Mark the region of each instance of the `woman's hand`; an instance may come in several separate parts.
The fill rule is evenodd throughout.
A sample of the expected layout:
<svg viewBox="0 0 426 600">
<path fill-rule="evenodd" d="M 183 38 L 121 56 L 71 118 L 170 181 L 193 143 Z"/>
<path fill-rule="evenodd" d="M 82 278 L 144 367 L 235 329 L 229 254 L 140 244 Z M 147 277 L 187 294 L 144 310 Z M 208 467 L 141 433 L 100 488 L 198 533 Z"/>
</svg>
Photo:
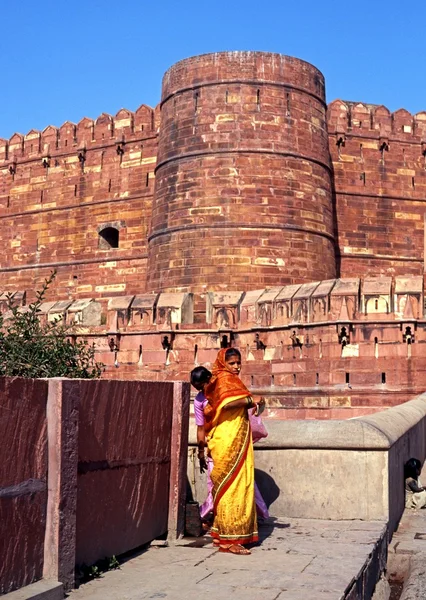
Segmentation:
<svg viewBox="0 0 426 600">
<path fill-rule="evenodd" d="M 266 403 L 265 402 L 265 398 L 261 396 L 260 400 L 254 403 L 255 404 L 255 408 L 254 415 L 256 416 L 260 416 L 263 412 L 265 408 Z"/>
<path fill-rule="evenodd" d="M 200 474 L 202 474 L 206 471 L 208 470 L 207 462 L 205 457 L 203 453 L 203 455 L 199 454 L 199 462 Z"/>
</svg>

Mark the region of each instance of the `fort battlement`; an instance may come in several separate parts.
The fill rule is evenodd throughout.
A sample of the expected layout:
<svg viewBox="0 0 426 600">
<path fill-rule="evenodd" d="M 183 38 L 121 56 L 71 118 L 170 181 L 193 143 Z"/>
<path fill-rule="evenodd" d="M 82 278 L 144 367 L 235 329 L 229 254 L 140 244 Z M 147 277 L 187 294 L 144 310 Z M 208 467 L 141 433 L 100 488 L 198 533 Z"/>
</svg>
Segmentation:
<svg viewBox="0 0 426 600">
<path fill-rule="evenodd" d="M 100 146 L 104 146 L 113 141 L 117 143 L 130 141 L 137 141 L 137 138 L 145 139 L 150 135 L 156 135 L 159 124 L 159 108 L 155 109 L 143 104 L 134 112 L 122 108 L 114 117 L 106 113 L 101 114 L 95 121 L 86 117 L 75 124 L 67 121 L 60 127 L 48 126 L 43 131 L 31 130 L 25 135 L 16 133 L 8 140 L 0 139 L 0 160 L 21 164 L 32 159 L 36 161 L 40 156 L 48 158 L 52 153 L 60 155 L 70 154 L 77 149 L 95 150 Z"/>
</svg>

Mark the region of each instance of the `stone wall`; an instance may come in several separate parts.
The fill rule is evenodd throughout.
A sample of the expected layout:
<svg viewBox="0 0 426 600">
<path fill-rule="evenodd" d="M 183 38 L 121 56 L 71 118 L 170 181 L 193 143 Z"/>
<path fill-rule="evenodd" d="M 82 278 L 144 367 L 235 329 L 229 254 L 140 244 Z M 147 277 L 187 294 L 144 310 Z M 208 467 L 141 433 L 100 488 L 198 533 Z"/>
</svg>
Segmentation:
<svg viewBox="0 0 426 600">
<path fill-rule="evenodd" d="M 423 277 L 351 278 L 275 287 L 248 292 L 170 293 L 118 296 L 107 303 L 103 298 L 60 302 L 45 302 L 41 308 L 41 318 L 47 320 L 61 318 L 71 326 L 71 339 L 80 338 L 96 344 L 97 358 L 106 365 L 105 377 L 113 379 L 188 380 L 190 371 L 199 364 L 211 368 L 221 345 L 231 345 L 240 349 L 243 361 L 242 379 L 254 392 L 266 396 L 268 416 L 279 418 L 345 418 L 368 413 L 409 400 L 426 388 L 426 323 L 423 317 Z"/>
<path fill-rule="evenodd" d="M 412 456 L 424 461 L 426 449 L 426 395 L 424 394 L 409 402 L 372 415 L 345 421 L 278 421 L 264 420 L 270 436 L 255 445 L 256 480 L 272 515 L 301 518 L 383 520 L 389 522 L 389 530 L 392 535 L 404 510 L 405 502 L 403 465 Z M 196 452 L 191 448 L 189 453 L 188 474 L 196 500 L 203 502 L 206 494 L 205 477 L 198 474 Z M 195 448 L 195 425 L 191 430 L 191 443 Z"/>
<path fill-rule="evenodd" d="M 101 557 L 121 554 L 132 548 L 136 548 L 165 533 L 168 527 L 168 490 L 170 475 L 172 421 L 173 413 L 173 384 L 169 383 L 102 381 L 91 381 L 82 385 L 79 409 L 79 422 L 76 539 L 76 564 L 92 564 Z"/>
<path fill-rule="evenodd" d="M 0 591 L 5 592 L 42 578 L 61 581 L 66 589 L 73 587 L 76 564 L 91 564 L 100 559 L 132 550 L 167 532 L 172 539 L 183 532 L 189 407 L 189 384 L 175 383 L 73 380 L 60 379 L 32 380 L 4 378 L 0 380 L 0 425 L 2 456 L 8 456 L 0 470 L 0 550 L 2 558 L 0 566 Z"/>
<path fill-rule="evenodd" d="M 403 109 L 391 113 L 386 107 L 336 100 L 328 106 L 328 128 L 334 176 L 335 207 L 338 224 L 338 259 L 341 276 L 390 275 L 422 275 L 424 258 L 424 200 L 426 188 L 425 152 L 426 132 L 426 112 L 413 115 Z"/>
<path fill-rule="evenodd" d="M 96 343 L 99 358 L 107 365 L 106 378 L 185 379 L 195 364 L 211 365 L 220 345 L 239 346 L 247 364 L 243 378 L 253 389 L 266 391 L 274 411 L 286 396 L 287 416 L 334 417 L 349 407 L 357 413 L 407 400 L 426 387 L 422 345 L 426 341 L 424 295 L 424 200 L 426 188 L 426 112 L 411 115 L 403 109 L 392 113 L 382 106 L 336 100 L 326 107 L 324 77 L 314 66 L 295 58 L 260 52 L 223 52 L 185 59 L 170 68 L 164 76 L 161 105 L 153 109 L 143 105 L 133 113 L 122 108 L 115 117 L 102 113 L 95 121 L 88 119 L 0 140 L 0 255 L 0 311 L 5 307 L 5 291 L 28 303 L 53 268 L 58 274 L 42 313 L 47 320 L 63 315 L 67 323 L 82 326 L 74 333 Z"/>
<path fill-rule="evenodd" d="M 0 594 L 6 593 L 41 578 L 43 571 L 44 536 L 46 524 L 47 492 L 47 445 L 46 416 L 47 382 L 40 380 L 4 379 L 0 380 L 0 453 L 2 457 L 0 467 Z"/>
<path fill-rule="evenodd" d="M 4 258 L 0 270 L 0 290 L 20 290 L 32 295 L 52 267 L 58 269 L 55 299 L 79 298 L 91 293 L 105 298 L 125 293 L 253 289 L 337 277 L 379 275 L 398 276 L 423 275 L 426 112 L 413 115 L 402 109 L 392 113 L 382 106 L 336 100 L 326 107 L 324 77 L 315 67 L 296 58 L 261 52 L 224 52 L 189 58 L 171 67 L 163 78 L 162 103 L 155 109 L 143 105 L 133 113 L 122 108 L 115 117 L 103 113 L 94 121 L 85 117 L 77 124 L 69 123 L 0 140 L 0 218 L 3 222 L 0 249 Z"/>
<path fill-rule="evenodd" d="M 84 117 L 77 125 L 67 122 L 59 128 L 47 127 L 43 132 L 31 130 L 26 136 L 16 134 L 9 140 L 0 140 L 0 218 L 2 225 L 0 249 L 3 259 L 0 269 L 1 291 L 28 290 L 31 295 L 53 268 L 59 272 L 52 291 L 57 299 L 76 298 L 91 294 L 102 296 L 118 293 L 134 293 L 145 286 L 147 254 L 147 234 L 150 223 L 157 141 L 158 116 L 153 109 L 143 105 L 134 113 L 121 109 L 114 118 L 104 113 L 94 121 Z"/>
</svg>

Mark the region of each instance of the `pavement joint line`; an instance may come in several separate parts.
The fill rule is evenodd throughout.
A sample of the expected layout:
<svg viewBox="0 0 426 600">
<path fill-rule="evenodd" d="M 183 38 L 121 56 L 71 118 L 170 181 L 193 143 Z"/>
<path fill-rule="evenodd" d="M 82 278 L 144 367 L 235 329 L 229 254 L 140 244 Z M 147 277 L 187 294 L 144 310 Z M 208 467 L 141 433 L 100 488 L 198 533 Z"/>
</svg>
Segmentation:
<svg viewBox="0 0 426 600">
<path fill-rule="evenodd" d="M 313 556 L 312 558 L 306 566 L 302 569 L 301 573 L 303 573 L 312 563 L 317 557 L 317 555 Z"/>
<path fill-rule="evenodd" d="M 207 560 L 209 559 L 216 554 L 216 551 L 214 551 L 206 557 L 199 561 L 200 562 L 195 563 L 194 567 L 196 567 L 202 564 Z"/>
<path fill-rule="evenodd" d="M 204 577 L 198 581 L 196 581 L 196 585 L 197 585 L 204 581 L 213 575 L 213 572 L 211 572 Z"/>
</svg>

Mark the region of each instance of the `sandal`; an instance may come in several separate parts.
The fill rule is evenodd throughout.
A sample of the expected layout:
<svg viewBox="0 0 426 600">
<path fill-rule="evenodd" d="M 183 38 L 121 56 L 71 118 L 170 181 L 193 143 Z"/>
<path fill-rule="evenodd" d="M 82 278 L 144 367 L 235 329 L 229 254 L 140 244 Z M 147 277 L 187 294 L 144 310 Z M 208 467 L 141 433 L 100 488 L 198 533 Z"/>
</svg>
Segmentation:
<svg viewBox="0 0 426 600">
<path fill-rule="evenodd" d="M 243 547 L 242 545 L 238 544 L 232 544 L 229 546 L 224 546 L 220 545 L 219 548 L 219 552 L 229 553 L 239 555 L 250 555 L 251 551 Z"/>
</svg>

